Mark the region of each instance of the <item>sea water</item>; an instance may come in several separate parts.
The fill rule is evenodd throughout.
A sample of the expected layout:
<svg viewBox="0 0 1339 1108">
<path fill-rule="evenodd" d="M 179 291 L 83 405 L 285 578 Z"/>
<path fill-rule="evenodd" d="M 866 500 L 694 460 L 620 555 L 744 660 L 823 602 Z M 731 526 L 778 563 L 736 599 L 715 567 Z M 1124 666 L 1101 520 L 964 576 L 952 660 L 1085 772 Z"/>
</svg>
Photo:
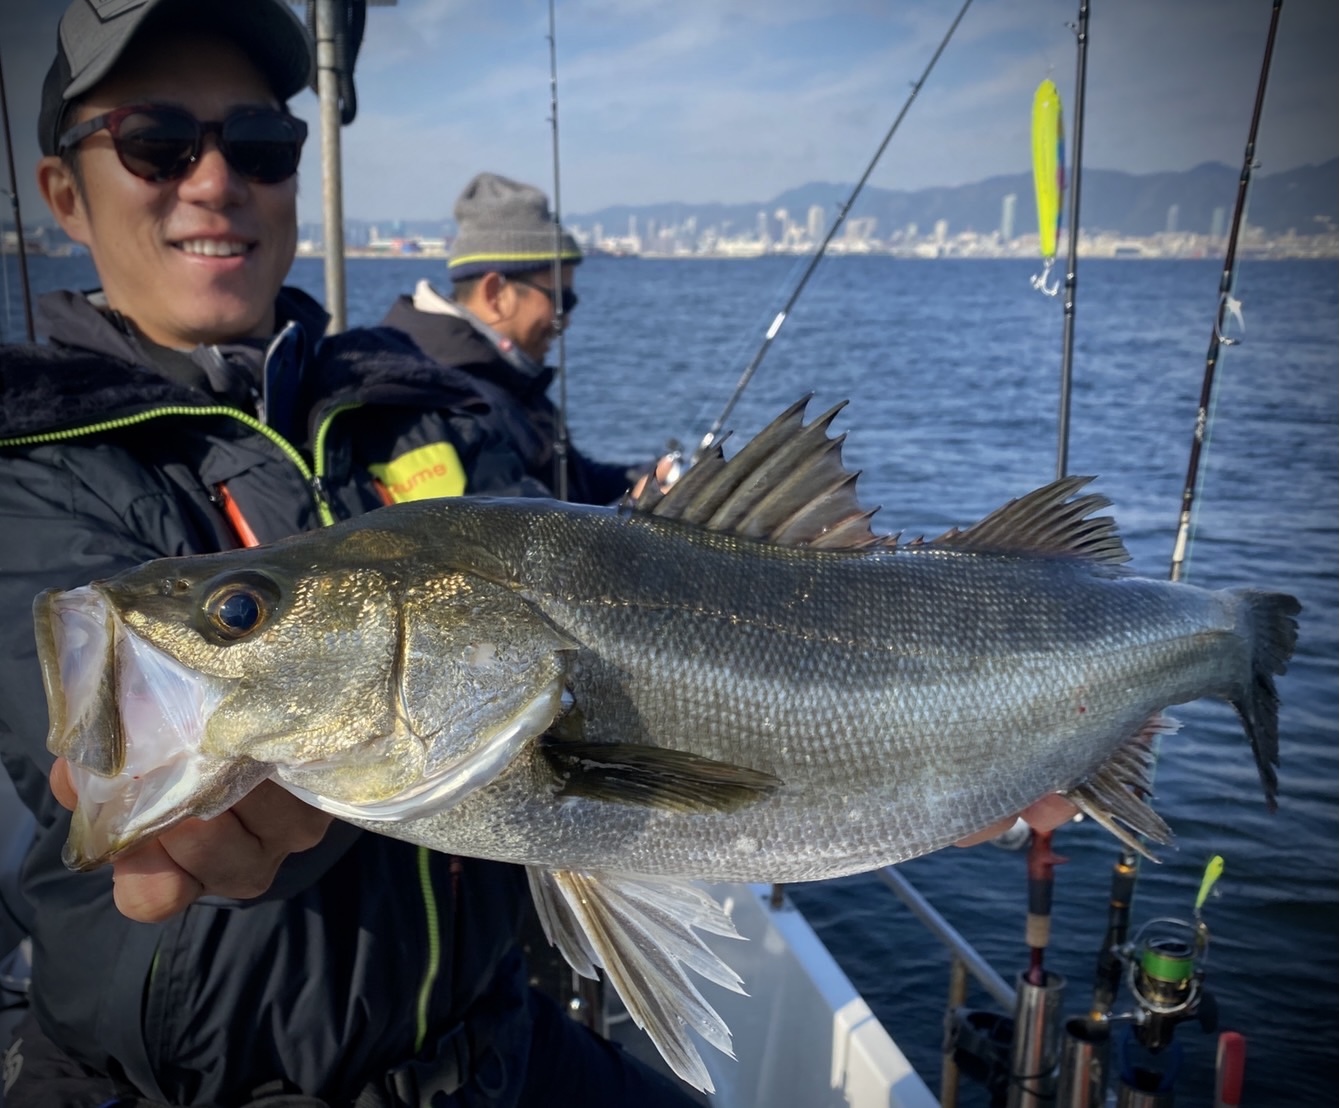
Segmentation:
<svg viewBox="0 0 1339 1108">
<path fill-rule="evenodd" d="M 1160 865 L 1141 864 L 1131 932 L 1158 916 L 1188 918 L 1205 863 L 1218 853 L 1226 869 L 1203 913 L 1211 934 L 1204 984 L 1216 1002 L 1220 1027 L 1247 1035 L 1246 1104 L 1332 1105 L 1339 1073 L 1339 470 L 1339 265 L 1331 261 L 1245 262 L 1237 277 L 1245 329 L 1228 329 L 1241 343 L 1221 350 L 1185 579 L 1210 588 L 1255 585 L 1292 591 L 1303 602 L 1297 655 L 1278 685 L 1282 703 L 1279 809 L 1269 815 L 1240 725 L 1228 707 L 1206 702 L 1173 709 L 1184 728 L 1161 743 L 1156 806 L 1178 837 Z M 833 257 L 823 261 L 726 425 L 743 441 L 791 401 L 812 392 L 814 414 L 847 399 L 836 428 L 850 434 L 843 451 L 883 529 L 930 535 L 973 520 L 1056 476 L 1064 301 L 1032 290 L 1028 261 Z M 741 260 L 590 258 L 577 271 L 581 300 L 565 340 L 566 387 L 573 444 L 598 459 L 650 460 L 673 438 L 691 449 L 717 416 L 800 274 L 804 259 L 774 257 Z M 1161 578 L 1168 571 L 1221 274 L 1216 261 L 1091 261 L 1078 267 L 1067 471 L 1096 475 L 1140 573 Z M 873 877 L 796 887 L 794 897 L 921 1074 L 936 1088 L 949 955 Z M 913 860 L 900 868 L 1007 980 L 1027 966 L 1025 857 L 987 845 Z M 1117 846 L 1100 827 L 1085 821 L 1058 830 L 1052 939 L 1045 966 L 1067 978 L 1066 1013 L 1087 1008 Z M 349 260 L 349 323 L 376 324 L 394 298 L 425 277 L 446 288 L 443 262 L 410 258 Z M 1180 1106 L 1212 1106 L 1216 1037 L 1190 1021 L 1175 1033 L 1185 1056 L 1175 1095 Z M 96 282 L 88 258 L 29 260 L 35 288 L 89 287 Z M 11 342 L 23 326 L 12 257 L 7 258 L 10 298 L 2 323 Z M 291 281 L 322 297 L 322 262 L 300 258 Z M 985 1104 L 984 1093 L 964 1083 L 962 1104 Z"/>
</svg>

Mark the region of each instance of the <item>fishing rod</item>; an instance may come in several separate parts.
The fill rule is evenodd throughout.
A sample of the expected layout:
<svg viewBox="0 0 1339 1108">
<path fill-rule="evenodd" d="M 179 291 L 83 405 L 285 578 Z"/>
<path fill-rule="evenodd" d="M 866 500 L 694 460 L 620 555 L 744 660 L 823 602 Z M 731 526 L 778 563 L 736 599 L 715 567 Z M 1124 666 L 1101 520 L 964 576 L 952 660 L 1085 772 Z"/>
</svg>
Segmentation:
<svg viewBox="0 0 1339 1108">
<path fill-rule="evenodd" d="M 569 433 L 567 423 L 567 383 L 565 345 L 565 320 L 563 308 L 563 252 L 561 219 L 558 100 L 555 2 L 548 0 L 549 31 L 548 36 L 550 68 L 550 116 L 553 174 L 553 193 L 552 216 L 554 232 L 553 286 L 553 322 L 558 348 L 556 375 L 558 387 L 554 449 L 554 490 L 559 501 L 568 499 L 568 473 Z"/>
<path fill-rule="evenodd" d="M 1240 303 L 1233 295 L 1237 264 L 1237 248 L 1244 220 L 1252 174 L 1257 167 L 1255 150 L 1283 0 L 1274 0 L 1228 239 L 1193 431 L 1176 537 L 1169 573 L 1172 582 L 1183 579 L 1203 449 L 1210 423 L 1216 371 L 1221 349 L 1240 342 L 1223 334 L 1226 315 L 1239 313 Z M 1126 849 L 1116 863 L 1113 874 L 1107 930 L 1099 960 L 1093 1007 L 1095 1012 L 1109 1011 L 1119 985 L 1121 965 L 1114 953 L 1123 944 L 1128 926 L 1130 905 L 1138 872 L 1138 855 Z"/>
<path fill-rule="evenodd" d="M 26 336 L 29 342 L 34 342 L 36 338 L 26 254 L 26 247 L 20 205 L 3 71 L 3 62 L 0 58 L 0 117 L 3 121 L 3 129 L 9 180 L 8 192 L 13 212 L 25 317 Z M 6 312 L 8 312 L 8 296 L 6 291 Z"/>
<path fill-rule="evenodd" d="M 1200 458 L 1209 426 L 1217 363 L 1221 348 L 1237 344 L 1239 339 L 1225 337 L 1223 330 L 1225 318 L 1229 313 L 1240 319 L 1240 302 L 1233 294 L 1236 276 L 1236 253 L 1253 172 L 1258 167 L 1255 158 L 1255 148 L 1282 4 L 1282 0 L 1273 0 L 1271 15 L 1261 72 L 1257 88 L 1220 282 L 1218 303 L 1210 338 L 1190 449 L 1186 479 L 1181 498 L 1181 508 L 1170 570 L 1170 580 L 1179 581 L 1183 575 L 1198 481 Z"/>
<path fill-rule="evenodd" d="M 725 422 L 761 363 L 836 233 L 948 44 L 971 4 L 972 0 L 965 1 L 918 80 L 912 84 L 909 96 L 856 184 L 842 205 L 822 241 L 815 251 L 789 298 L 770 324 L 758 349 L 745 368 L 721 413 L 712 424 L 693 453 L 691 462 L 695 463 L 715 444 Z"/>
<path fill-rule="evenodd" d="M 1079 228 L 1080 194 L 1087 64 L 1089 0 L 1080 0 L 1075 32 L 1077 43 L 1076 83 L 1074 121 L 1074 158 L 1069 200 L 1069 225 L 1066 273 L 1064 288 L 1061 377 L 1059 408 L 1056 477 L 1061 478 L 1067 475 L 1070 407 L 1072 376 Z"/>
</svg>

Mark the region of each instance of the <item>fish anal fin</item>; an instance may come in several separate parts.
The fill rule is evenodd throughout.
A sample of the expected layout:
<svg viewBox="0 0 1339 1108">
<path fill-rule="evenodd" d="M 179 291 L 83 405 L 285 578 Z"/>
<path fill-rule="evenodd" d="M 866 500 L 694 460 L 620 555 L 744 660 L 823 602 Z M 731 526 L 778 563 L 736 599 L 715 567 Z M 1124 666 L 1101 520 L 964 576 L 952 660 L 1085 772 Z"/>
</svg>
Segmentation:
<svg viewBox="0 0 1339 1108">
<path fill-rule="evenodd" d="M 1154 760 L 1151 744 L 1155 736 L 1179 730 L 1179 723 L 1161 714 L 1156 714 L 1087 779 L 1063 794 L 1081 811 L 1110 832 L 1126 846 L 1155 863 L 1160 860 L 1140 838 L 1146 839 L 1160 845 L 1169 845 L 1173 838 L 1171 830 L 1145 800 L 1153 794 L 1151 778 Z"/>
<path fill-rule="evenodd" d="M 576 796 L 683 812 L 731 811 L 751 803 L 777 788 L 782 781 L 769 773 L 681 751 L 640 744 L 588 742 L 550 734 L 541 741 L 540 749 L 555 774 L 562 780 L 559 796 Z"/>
<path fill-rule="evenodd" d="M 953 528 L 934 539 L 930 545 L 965 550 L 1002 553 L 1009 552 L 1078 556 L 1113 565 L 1129 562 L 1130 557 L 1111 517 L 1092 517 L 1092 513 L 1110 505 L 1110 501 L 1096 493 L 1077 494 L 1093 478 L 1088 476 L 1071 476 L 1056 480 L 1004 505 L 964 530 Z"/>
<path fill-rule="evenodd" d="M 636 1025 L 645 1031 L 674 1073 L 699 1090 L 711 1092 L 714 1086 L 689 1029 L 733 1059 L 729 1029 L 686 974 L 688 969 L 732 991 L 744 993 L 739 977 L 704 943 L 696 930 L 739 938 L 727 914 L 705 892 L 689 882 L 616 874 L 548 870 L 533 866 L 526 869 L 544 932 L 578 973 L 591 977 L 595 968 L 603 969 Z"/>
</svg>

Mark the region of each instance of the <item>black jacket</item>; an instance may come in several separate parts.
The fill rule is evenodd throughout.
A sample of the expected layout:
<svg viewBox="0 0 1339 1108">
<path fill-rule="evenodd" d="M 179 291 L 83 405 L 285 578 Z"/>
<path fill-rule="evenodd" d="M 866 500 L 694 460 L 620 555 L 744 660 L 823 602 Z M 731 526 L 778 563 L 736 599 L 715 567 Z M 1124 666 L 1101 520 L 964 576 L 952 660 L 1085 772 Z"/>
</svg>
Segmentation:
<svg viewBox="0 0 1339 1108">
<path fill-rule="evenodd" d="M 466 318 L 420 311 L 408 295 L 397 298 L 381 324 L 406 333 L 429 357 L 474 379 L 492 402 L 496 413 L 523 456 L 527 474 L 552 489 L 555 483 L 554 458 L 558 413 L 546 392 L 554 376 L 553 367 L 539 366 L 526 357 L 510 363 Z M 567 468 L 569 501 L 598 505 L 616 503 L 646 468 L 595 461 L 569 446 Z"/>
<path fill-rule="evenodd" d="M 393 331 L 355 331 L 321 340 L 325 314 L 305 295 L 287 289 L 279 301 L 280 323 L 293 323 L 269 349 L 201 348 L 188 357 L 148 347 L 128 327 L 78 294 L 54 294 L 42 303 L 51 345 L 0 348 L 0 756 L 39 827 L 22 875 L 34 939 L 33 1009 L 43 1032 L 66 1053 L 103 1074 L 123 1075 L 147 1096 L 179 1104 L 240 1103 L 256 1086 L 282 1078 L 292 1088 L 343 1104 L 366 1083 L 434 1043 L 477 1004 L 506 1007 L 525 983 L 514 941 L 526 891 L 520 868 L 437 855 L 336 822 L 318 848 L 287 859 L 271 892 L 254 901 L 206 900 L 160 926 L 131 922 L 113 906 L 110 869 L 73 875 L 59 861 L 70 818 L 48 793 L 45 703 L 33 645 L 31 601 L 42 588 L 78 586 L 151 558 L 233 548 L 240 538 L 219 505 L 224 487 L 262 543 L 378 506 L 387 498 L 368 472 L 426 444 L 457 457 L 473 492 L 537 492 L 474 385 L 428 360 Z M 245 411 L 260 394 L 289 432 L 284 438 Z"/>
</svg>

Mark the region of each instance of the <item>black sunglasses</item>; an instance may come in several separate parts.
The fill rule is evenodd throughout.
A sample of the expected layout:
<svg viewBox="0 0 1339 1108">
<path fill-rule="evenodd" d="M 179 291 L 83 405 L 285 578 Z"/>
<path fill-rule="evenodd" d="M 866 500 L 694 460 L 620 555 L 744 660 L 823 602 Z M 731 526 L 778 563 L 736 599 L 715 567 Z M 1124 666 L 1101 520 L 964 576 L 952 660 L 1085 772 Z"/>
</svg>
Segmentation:
<svg viewBox="0 0 1339 1108">
<path fill-rule="evenodd" d="M 515 284 L 519 284 L 538 291 L 544 294 L 555 309 L 557 303 L 554 289 L 533 282 L 521 276 L 511 276 L 507 279 Z M 579 303 L 578 293 L 564 286 L 561 290 L 562 300 L 562 311 L 564 315 L 571 313 Z"/>
<path fill-rule="evenodd" d="M 200 156 L 205 135 L 215 134 L 221 153 L 232 170 L 249 182 L 274 185 L 295 175 L 307 129 L 305 122 L 275 108 L 251 108 L 235 111 L 222 121 L 201 121 L 184 109 L 170 106 L 140 105 L 118 108 L 71 127 L 60 136 L 57 149 L 63 153 L 99 130 L 108 129 L 121 164 L 136 177 L 156 183 L 178 180 Z"/>
</svg>

